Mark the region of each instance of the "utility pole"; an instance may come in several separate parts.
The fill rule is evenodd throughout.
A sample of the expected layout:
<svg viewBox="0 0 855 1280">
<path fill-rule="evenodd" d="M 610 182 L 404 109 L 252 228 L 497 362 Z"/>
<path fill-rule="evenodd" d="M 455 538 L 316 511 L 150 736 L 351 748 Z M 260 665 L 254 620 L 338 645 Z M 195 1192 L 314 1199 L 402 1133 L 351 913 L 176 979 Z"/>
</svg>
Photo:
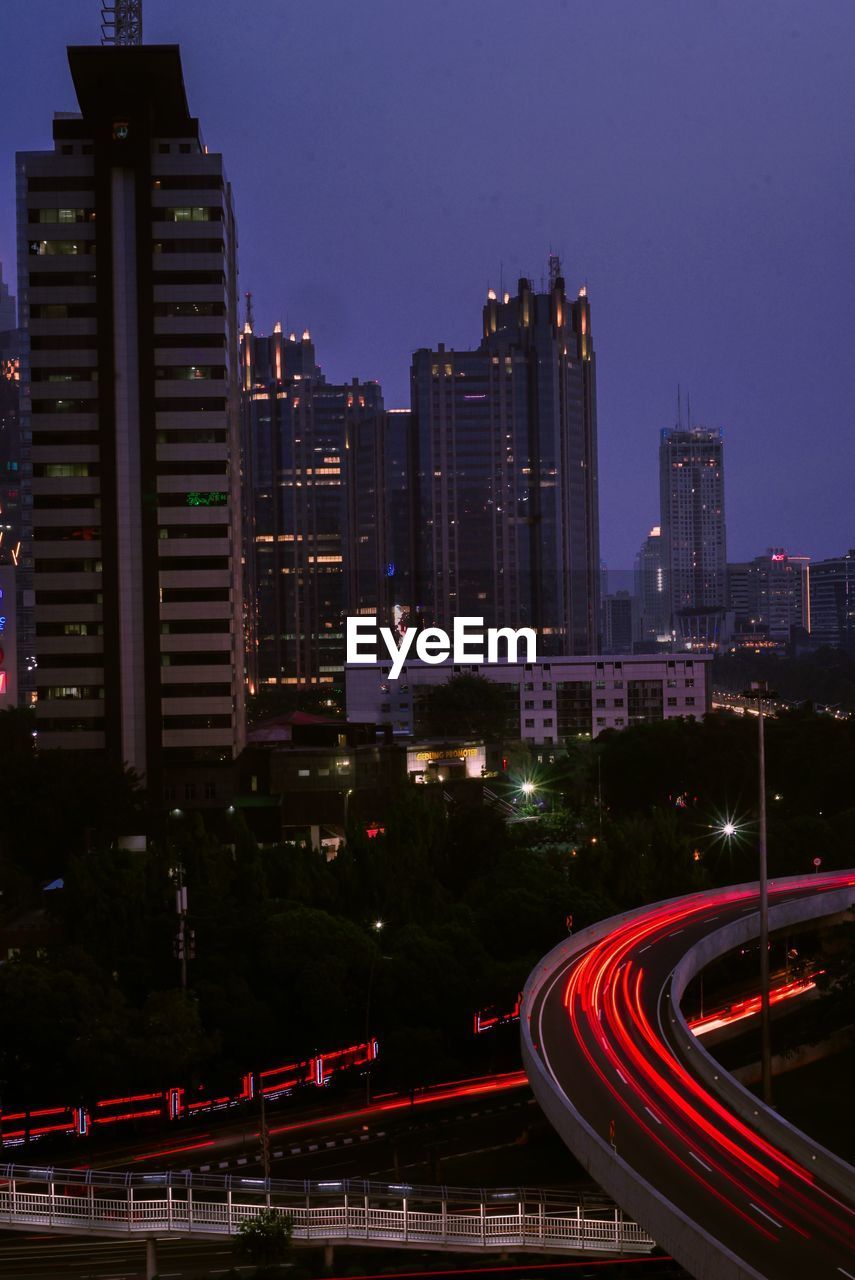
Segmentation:
<svg viewBox="0 0 855 1280">
<path fill-rule="evenodd" d="M 766 805 L 764 701 L 775 695 L 764 682 L 753 682 L 745 694 L 746 699 L 756 699 L 758 710 L 758 829 L 760 920 L 761 1029 L 762 1098 L 767 1106 L 773 1106 L 772 1091 L 770 1010 L 768 894 L 767 821 Z"/>
<path fill-rule="evenodd" d="M 261 1118 L 260 1132 L 263 1176 L 266 1181 L 270 1179 L 270 1153 L 269 1132 L 266 1114 L 266 1101 L 263 1088 L 259 1080 L 260 1111 Z"/>
<path fill-rule="evenodd" d="M 129 46 L 142 44 L 142 0 L 101 0 L 101 44 L 105 46 Z"/>
</svg>

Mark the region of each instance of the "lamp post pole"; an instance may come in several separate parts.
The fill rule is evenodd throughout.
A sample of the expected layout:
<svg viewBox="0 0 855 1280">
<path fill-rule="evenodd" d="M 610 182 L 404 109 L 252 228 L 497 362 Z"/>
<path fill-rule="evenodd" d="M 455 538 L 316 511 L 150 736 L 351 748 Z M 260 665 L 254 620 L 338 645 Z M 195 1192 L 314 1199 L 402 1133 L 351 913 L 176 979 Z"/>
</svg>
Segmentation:
<svg viewBox="0 0 855 1280">
<path fill-rule="evenodd" d="M 772 1090 L 770 1010 L 768 890 L 767 825 L 765 770 L 765 753 L 764 700 L 772 694 L 764 682 L 753 683 L 745 696 L 757 700 L 758 712 L 758 794 L 760 930 L 761 1024 L 761 1065 L 763 1102 L 768 1106 L 773 1106 Z"/>
</svg>

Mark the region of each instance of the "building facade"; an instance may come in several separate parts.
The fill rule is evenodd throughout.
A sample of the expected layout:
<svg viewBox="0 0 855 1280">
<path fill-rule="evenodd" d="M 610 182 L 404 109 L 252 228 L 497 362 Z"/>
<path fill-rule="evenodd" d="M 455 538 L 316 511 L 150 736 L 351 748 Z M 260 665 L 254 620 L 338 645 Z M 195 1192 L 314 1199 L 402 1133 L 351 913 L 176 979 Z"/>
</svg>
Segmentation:
<svg viewBox="0 0 855 1280">
<path fill-rule="evenodd" d="M 621 729 L 637 723 L 682 717 L 701 718 L 712 707 L 707 656 L 658 655 L 543 657 L 532 663 L 467 664 L 407 662 L 398 681 L 389 680 L 389 666 L 349 664 L 346 672 L 348 719 L 391 724 L 394 735 L 423 737 L 426 726 L 419 705 L 434 686 L 462 674 L 480 676 L 504 686 L 508 696 L 510 735 L 532 745 L 559 745 L 571 737 L 595 736 L 607 729 Z"/>
<path fill-rule="evenodd" d="M 670 600 L 667 587 L 667 575 L 661 527 L 657 525 L 652 528 L 639 549 L 634 565 L 635 593 L 638 604 L 638 619 L 639 643 L 645 646 L 654 646 L 669 642 L 671 638 L 670 617 Z"/>
<path fill-rule="evenodd" d="M 243 745 L 243 706 L 235 229 L 231 194 L 220 155 L 209 153 L 187 105 L 179 51 L 175 46 L 71 47 L 68 55 L 80 112 L 54 116 L 54 150 L 20 153 L 17 164 L 21 319 L 28 335 L 22 356 L 22 383 L 26 388 L 25 440 L 32 443 L 32 550 L 35 596 L 37 719 L 40 745 L 94 749 L 123 760 L 171 799 L 215 798 L 219 772 Z"/>
<path fill-rule="evenodd" d="M 727 594 L 723 443 L 721 431 L 695 427 L 662 430 L 660 438 L 660 512 L 671 629 L 680 645 L 703 648 L 717 647 L 726 608 Z"/>
<path fill-rule="evenodd" d="M 412 367 L 417 547 L 415 594 L 420 615 L 427 621 L 447 628 L 455 615 L 483 617 L 488 625 L 532 626 L 539 630 L 543 652 L 592 653 L 599 649 L 599 548 L 595 366 L 590 307 L 584 288 L 576 299 L 568 299 L 556 259 L 552 261 L 550 291 L 537 294 L 528 280 L 520 279 L 516 296 L 489 294 L 483 313 L 483 337 L 477 350 L 459 352 L 440 347 L 415 352 Z"/>
<path fill-rule="evenodd" d="M 15 299 L 3 277 L 2 263 L 0 263 L 0 352 L 4 347 L 4 336 L 9 334 L 17 328 L 17 311 Z"/>
<path fill-rule="evenodd" d="M 638 601 L 636 597 L 626 590 L 621 590 L 604 596 L 603 605 L 603 640 L 605 652 L 611 654 L 629 654 L 634 652 L 640 637 Z"/>
<path fill-rule="evenodd" d="M 20 414 L 20 339 L 17 329 L 0 333 L 0 563 L 6 558 L 17 559 L 20 555 L 19 545 L 25 538 L 22 480 L 22 463 L 23 457 Z"/>
<path fill-rule="evenodd" d="M 22 334 L 17 325 L 16 301 L 4 280 L 0 263 L 0 566 L 9 566 L 14 573 L 16 599 L 12 602 L 17 614 L 16 640 L 14 646 L 0 641 L 4 651 L 4 668 L 8 676 L 3 706 L 28 701 L 32 690 L 33 656 L 32 595 L 32 562 L 28 549 L 30 533 L 30 508 L 27 502 L 28 457 L 22 440 L 20 376 Z M 8 617 L 10 595 L 8 584 L 4 588 L 4 609 Z M 12 679 L 10 663 L 17 654 L 16 670 Z"/>
<path fill-rule="evenodd" d="M 769 548 L 765 553 L 748 562 L 728 564 L 728 610 L 733 614 L 736 627 L 741 631 L 762 634 L 778 644 L 790 643 L 795 630 L 811 632 L 809 579 L 810 575 L 810 558 L 803 556 L 791 556 L 782 548 Z"/>
<path fill-rule="evenodd" d="M 385 624 L 402 618 L 407 608 L 412 535 L 409 472 L 409 413 L 385 410 L 380 386 L 375 382 L 328 383 L 317 363 L 309 334 L 284 336 L 279 325 L 269 338 L 244 332 L 241 354 L 244 450 L 247 500 L 246 532 L 248 643 L 252 684 L 329 684 L 343 678 L 345 614 L 377 614 Z"/>
<path fill-rule="evenodd" d="M 276 843 L 282 840 L 304 839 L 316 849 L 337 850 L 350 824 L 368 826 L 369 837 L 378 833 L 373 825 L 383 820 L 406 776 L 406 751 L 401 744 L 394 742 L 390 727 L 337 721 L 298 712 L 266 720 L 249 732 L 247 747 L 237 764 L 238 782 L 235 805 L 243 811 L 257 838 Z"/>
<path fill-rule="evenodd" d="M 811 639 L 818 645 L 842 648 L 855 653 L 855 549 L 850 549 L 845 555 L 813 563 L 810 568 L 809 594 Z"/>
</svg>

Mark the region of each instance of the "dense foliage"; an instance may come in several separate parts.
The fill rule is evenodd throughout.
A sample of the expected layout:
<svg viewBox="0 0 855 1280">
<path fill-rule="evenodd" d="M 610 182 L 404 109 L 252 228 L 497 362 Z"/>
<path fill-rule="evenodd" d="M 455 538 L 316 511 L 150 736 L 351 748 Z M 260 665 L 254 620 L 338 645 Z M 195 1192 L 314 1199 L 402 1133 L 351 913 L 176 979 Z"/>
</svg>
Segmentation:
<svg viewBox="0 0 855 1280">
<path fill-rule="evenodd" d="M 139 828 L 144 802 L 133 777 L 66 753 L 35 753 L 18 725 L 0 723 L 0 885 L 11 912 L 45 906 L 53 928 L 46 955 L 0 964 L 0 1078 L 4 1099 L 86 1100 L 118 1088 L 177 1084 L 234 1087 L 239 1072 L 380 1034 L 388 1079 L 406 1087 L 466 1066 L 473 1010 L 488 1004 L 509 1007 L 534 962 L 565 935 L 568 913 L 575 929 L 620 909 L 713 884 L 752 879 L 755 873 L 756 722 L 719 714 L 701 723 L 677 721 L 641 726 L 569 747 L 550 764 L 526 763 L 535 788 L 525 819 L 507 824 L 492 810 L 459 808 L 446 815 L 438 788 L 406 785 L 377 837 L 353 830 L 346 850 L 330 864 L 306 848 L 258 849 L 238 814 L 225 843 L 206 830 L 201 818 L 182 814 L 160 827 L 152 820 L 147 854 L 117 851 L 115 834 Z M 829 869 L 852 864 L 855 812 L 850 783 L 855 767 L 855 724 L 793 713 L 768 723 L 769 847 L 773 874 L 810 871 L 814 855 Z M 173 954 L 175 868 L 183 867 L 197 949 L 187 995 L 178 990 L 178 966 Z M 64 889 L 44 895 L 40 886 L 56 875 L 64 876 Z M 741 829 L 729 841 L 718 830 L 727 816 Z"/>
<path fill-rule="evenodd" d="M 461 739 L 472 738 L 493 741 L 504 737 L 508 726 L 509 709 L 515 714 L 517 709 L 515 703 L 510 709 L 506 692 L 502 685 L 479 676 L 462 675 L 437 684 L 423 697 L 420 709 L 426 723 L 429 736 Z"/>
</svg>

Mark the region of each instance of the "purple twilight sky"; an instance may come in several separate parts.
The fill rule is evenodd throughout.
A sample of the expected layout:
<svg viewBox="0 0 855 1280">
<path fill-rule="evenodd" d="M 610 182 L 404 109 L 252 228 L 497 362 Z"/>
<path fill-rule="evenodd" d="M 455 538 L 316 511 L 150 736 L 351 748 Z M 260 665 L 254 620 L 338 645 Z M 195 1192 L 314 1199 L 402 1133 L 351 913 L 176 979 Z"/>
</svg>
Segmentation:
<svg viewBox="0 0 855 1280">
<path fill-rule="evenodd" d="M 223 151 L 235 192 L 240 240 L 240 288 L 255 293 L 256 328 L 309 326 L 329 378 L 377 377 L 391 407 L 407 404 L 409 355 L 419 345 L 475 346 L 485 289 L 526 273 L 540 283 L 550 245 L 562 255 L 569 290 L 588 282 L 598 357 L 602 555 L 612 568 L 626 567 L 649 526 L 658 521 L 657 430 L 675 422 L 677 382 L 690 391 L 693 422 L 725 428 L 728 558 L 750 557 L 773 543 L 821 558 L 855 545 L 855 359 L 852 354 L 855 179 L 853 152 L 855 6 L 848 0 L 595 0 L 145 0 L 145 41 L 181 43 L 189 99 L 211 149 Z M 0 14 L 3 86 L 0 126 L 0 256 L 6 277 L 14 277 L 14 150 L 49 146 L 51 113 L 75 108 L 64 45 L 99 40 L 99 0 L 4 0 Z"/>
</svg>

